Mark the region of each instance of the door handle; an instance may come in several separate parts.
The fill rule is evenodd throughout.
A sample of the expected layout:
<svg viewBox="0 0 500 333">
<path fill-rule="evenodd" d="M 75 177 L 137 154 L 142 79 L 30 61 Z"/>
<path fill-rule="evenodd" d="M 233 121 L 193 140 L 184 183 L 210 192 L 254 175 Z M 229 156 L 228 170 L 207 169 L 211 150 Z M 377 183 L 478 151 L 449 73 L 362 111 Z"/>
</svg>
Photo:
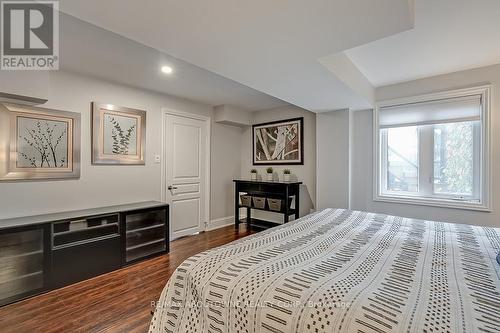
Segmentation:
<svg viewBox="0 0 500 333">
<path fill-rule="evenodd" d="M 170 185 L 169 187 L 168 185 L 168 190 L 173 190 L 178 189 L 178 187 Z"/>
</svg>

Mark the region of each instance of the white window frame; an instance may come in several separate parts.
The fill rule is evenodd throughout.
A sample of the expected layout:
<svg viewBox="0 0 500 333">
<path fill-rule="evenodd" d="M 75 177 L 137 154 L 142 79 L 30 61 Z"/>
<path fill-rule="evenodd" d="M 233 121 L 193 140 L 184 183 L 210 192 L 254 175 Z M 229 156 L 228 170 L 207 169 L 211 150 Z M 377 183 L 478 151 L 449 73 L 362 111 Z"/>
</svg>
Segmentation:
<svg viewBox="0 0 500 333">
<path fill-rule="evenodd" d="M 483 211 L 491 211 L 491 187 L 490 183 L 491 175 L 491 120 L 491 84 L 481 86 L 416 96 L 383 101 L 377 104 L 373 114 L 373 134 L 374 150 L 373 187 L 374 191 L 373 196 L 374 201 L 441 207 Z M 473 191 L 479 195 L 479 202 L 464 201 L 453 199 L 452 197 L 444 195 L 438 196 L 434 194 L 432 198 L 419 196 L 406 192 L 396 192 L 384 191 L 386 180 L 382 172 L 383 171 L 381 153 L 385 153 L 381 146 L 381 139 L 379 121 L 379 113 L 380 109 L 385 107 L 461 97 L 471 95 L 481 95 L 481 104 L 482 108 L 481 119 L 481 125 L 482 129 L 481 133 L 475 129 L 475 142 L 480 145 L 479 149 L 474 149 L 475 152 L 479 152 L 480 156 L 479 161 L 481 167 L 473 169 L 482 171 L 474 175 L 475 181 L 477 186 Z M 433 140 L 432 127 L 422 130 L 426 130 L 430 133 L 419 133 L 419 135 L 426 135 L 429 139 Z M 426 171 L 419 168 L 419 178 L 424 172 L 429 175 L 429 170 Z M 421 159 L 422 148 L 419 140 L 419 159 Z M 427 149 L 426 156 L 431 153 L 433 149 Z M 476 139 L 480 136 L 480 140 Z"/>
</svg>

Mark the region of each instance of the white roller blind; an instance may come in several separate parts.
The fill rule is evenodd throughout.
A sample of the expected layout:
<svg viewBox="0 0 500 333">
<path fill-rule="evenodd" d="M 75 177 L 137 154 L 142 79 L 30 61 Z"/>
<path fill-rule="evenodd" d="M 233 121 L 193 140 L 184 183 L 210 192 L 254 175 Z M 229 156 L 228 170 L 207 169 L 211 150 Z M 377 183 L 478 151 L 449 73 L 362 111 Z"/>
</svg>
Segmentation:
<svg viewBox="0 0 500 333">
<path fill-rule="evenodd" d="M 407 104 L 384 107 L 379 109 L 379 124 L 380 128 L 384 128 L 421 125 L 456 122 L 481 120 L 481 95 L 472 95 L 470 96 Z"/>
</svg>

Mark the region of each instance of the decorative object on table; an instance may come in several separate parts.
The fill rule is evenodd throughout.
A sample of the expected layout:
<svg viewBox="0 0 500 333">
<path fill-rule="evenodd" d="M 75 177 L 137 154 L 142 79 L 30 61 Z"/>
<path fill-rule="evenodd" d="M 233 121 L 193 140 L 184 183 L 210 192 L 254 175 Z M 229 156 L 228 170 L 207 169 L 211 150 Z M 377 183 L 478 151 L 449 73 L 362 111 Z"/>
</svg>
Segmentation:
<svg viewBox="0 0 500 333">
<path fill-rule="evenodd" d="M 242 206 L 251 207 L 252 197 L 253 196 L 246 194 L 244 194 L 240 196 L 241 200 Z"/>
<path fill-rule="evenodd" d="M 81 115 L 78 113 L 6 103 L 0 105 L 0 181 L 27 180 L 62 179 L 80 178 L 80 127 Z"/>
<path fill-rule="evenodd" d="M 146 128 L 146 112 L 140 110 L 93 102 L 92 105 L 92 164 L 117 165 L 145 165 Z"/>
<path fill-rule="evenodd" d="M 267 202 L 268 204 L 269 210 L 278 212 L 282 212 L 284 210 L 285 206 L 285 200 L 281 199 L 271 198 L 267 198 Z M 288 201 L 288 206 L 289 210 L 291 208 L 292 198 L 291 196 Z"/>
<path fill-rule="evenodd" d="M 250 171 L 251 175 L 251 180 L 257 180 L 257 170 L 255 169 L 253 169 Z"/>
<path fill-rule="evenodd" d="M 273 169 L 272 167 L 268 167 L 266 170 L 267 178 L 268 181 L 272 181 L 273 179 Z"/>
<path fill-rule="evenodd" d="M 255 208 L 264 209 L 265 209 L 266 199 L 267 198 L 261 197 L 252 196 L 253 204 Z"/>
<path fill-rule="evenodd" d="M 269 198 L 267 199 L 268 203 L 268 206 L 271 211 L 276 211 L 280 212 L 282 209 L 282 200 L 280 199 Z"/>
<path fill-rule="evenodd" d="M 289 180 L 290 182 L 291 170 L 289 169 L 284 169 L 283 171 L 284 181 L 288 182 Z"/>
<path fill-rule="evenodd" d="M 253 125 L 253 165 L 282 165 L 303 164 L 303 117 L 261 124 Z"/>
</svg>

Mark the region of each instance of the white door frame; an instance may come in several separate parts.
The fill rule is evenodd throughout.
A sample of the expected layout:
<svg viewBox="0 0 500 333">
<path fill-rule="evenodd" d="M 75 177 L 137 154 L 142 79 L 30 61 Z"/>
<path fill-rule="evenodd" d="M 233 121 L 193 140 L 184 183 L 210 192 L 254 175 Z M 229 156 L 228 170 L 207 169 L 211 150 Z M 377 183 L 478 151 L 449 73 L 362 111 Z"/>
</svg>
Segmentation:
<svg viewBox="0 0 500 333">
<path fill-rule="evenodd" d="M 210 219 L 210 180 L 211 172 L 210 174 L 211 138 L 211 118 L 208 116 L 200 115 L 182 111 L 175 110 L 167 108 L 162 108 L 162 136 L 161 148 L 162 152 L 161 165 L 161 202 L 167 202 L 167 195 L 166 170 L 167 166 L 166 155 L 166 119 L 168 115 L 172 115 L 204 121 L 206 130 L 206 136 L 205 140 L 206 144 L 205 171 L 205 189 L 204 194 L 205 202 L 205 206 L 202 230 L 208 230 Z M 172 230 L 170 226 L 170 234 Z"/>
</svg>

